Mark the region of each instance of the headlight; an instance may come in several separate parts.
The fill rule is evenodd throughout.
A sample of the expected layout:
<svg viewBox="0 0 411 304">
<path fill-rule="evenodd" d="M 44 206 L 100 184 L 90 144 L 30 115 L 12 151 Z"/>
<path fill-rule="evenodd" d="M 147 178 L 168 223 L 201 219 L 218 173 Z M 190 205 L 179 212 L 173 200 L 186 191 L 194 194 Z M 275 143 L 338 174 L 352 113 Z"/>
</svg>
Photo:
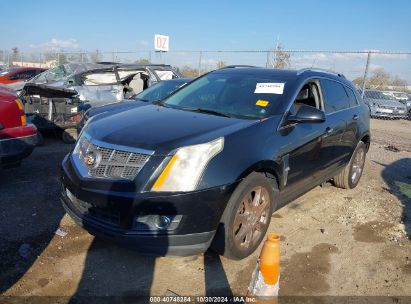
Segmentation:
<svg viewBox="0 0 411 304">
<path fill-rule="evenodd" d="M 207 165 L 212 158 L 222 151 L 224 144 L 224 138 L 222 137 L 207 143 L 179 148 L 171 158 L 166 166 L 153 185 L 151 190 L 157 192 L 168 191 L 172 192 L 183 191 L 194 191 Z"/>
</svg>

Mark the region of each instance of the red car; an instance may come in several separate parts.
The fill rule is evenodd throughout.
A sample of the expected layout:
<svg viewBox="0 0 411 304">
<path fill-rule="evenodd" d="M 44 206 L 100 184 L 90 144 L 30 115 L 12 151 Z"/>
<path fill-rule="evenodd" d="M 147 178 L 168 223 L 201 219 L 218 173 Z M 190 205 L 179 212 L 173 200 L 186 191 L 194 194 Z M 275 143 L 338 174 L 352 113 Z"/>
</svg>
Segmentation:
<svg viewBox="0 0 411 304">
<path fill-rule="evenodd" d="M 34 148 L 37 142 L 37 130 L 35 126 L 31 124 L 27 124 L 22 102 L 15 94 L 6 89 L 0 88 L 0 167 L 13 167 L 19 165 L 22 159 L 30 155 Z"/>
<path fill-rule="evenodd" d="M 4 70 L 0 71 L 0 83 L 7 84 L 8 84 L 21 81 L 26 81 L 43 72 L 48 69 L 43 68 L 29 67 L 11 67 L 11 68 Z"/>
</svg>

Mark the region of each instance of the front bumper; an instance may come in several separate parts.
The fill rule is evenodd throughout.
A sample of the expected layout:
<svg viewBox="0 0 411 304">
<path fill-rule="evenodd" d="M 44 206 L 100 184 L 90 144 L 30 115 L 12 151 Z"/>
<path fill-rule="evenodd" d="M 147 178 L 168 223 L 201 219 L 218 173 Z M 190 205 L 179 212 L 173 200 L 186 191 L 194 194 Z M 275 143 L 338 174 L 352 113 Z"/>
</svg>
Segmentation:
<svg viewBox="0 0 411 304">
<path fill-rule="evenodd" d="M 139 252 L 144 254 L 165 255 L 192 255 L 206 251 L 212 241 L 227 203 L 231 195 L 238 183 L 187 193 L 159 193 L 123 191 L 114 190 L 109 187 L 104 190 L 97 185 L 108 181 L 98 181 L 82 177 L 78 175 L 67 155 L 62 164 L 62 186 L 61 199 L 64 207 L 69 215 L 81 226 L 94 235 L 133 247 Z M 179 217 L 179 223 L 171 230 L 149 229 L 138 222 L 139 217 L 165 215 Z"/>
<path fill-rule="evenodd" d="M 32 152 L 34 148 L 37 143 L 37 134 L 35 130 L 33 132 L 34 134 L 18 137 L 0 139 L 0 165 L 4 165 L 8 164 L 19 163 L 23 159 L 29 156 Z"/>
</svg>

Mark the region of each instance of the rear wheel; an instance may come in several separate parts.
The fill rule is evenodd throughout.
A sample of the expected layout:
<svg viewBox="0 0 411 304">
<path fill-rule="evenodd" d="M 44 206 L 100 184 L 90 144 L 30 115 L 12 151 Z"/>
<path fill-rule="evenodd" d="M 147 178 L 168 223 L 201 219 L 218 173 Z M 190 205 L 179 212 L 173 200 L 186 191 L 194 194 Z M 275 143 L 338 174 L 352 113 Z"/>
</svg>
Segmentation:
<svg viewBox="0 0 411 304">
<path fill-rule="evenodd" d="M 255 251 L 255 250 L 261 242 L 268 228 L 273 210 L 274 203 L 273 186 L 277 191 L 277 184 L 271 179 L 267 178 L 264 174 L 256 173 L 252 173 L 240 183 L 232 195 L 227 206 L 222 218 L 221 223 L 211 247 L 220 254 L 232 259 L 241 259 L 246 257 Z"/>
<path fill-rule="evenodd" d="M 355 149 L 350 161 L 340 173 L 336 176 L 333 179 L 334 184 L 338 187 L 345 189 L 352 189 L 357 186 L 362 175 L 363 169 L 365 164 L 366 148 L 364 142 L 360 141 Z"/>
</svg>

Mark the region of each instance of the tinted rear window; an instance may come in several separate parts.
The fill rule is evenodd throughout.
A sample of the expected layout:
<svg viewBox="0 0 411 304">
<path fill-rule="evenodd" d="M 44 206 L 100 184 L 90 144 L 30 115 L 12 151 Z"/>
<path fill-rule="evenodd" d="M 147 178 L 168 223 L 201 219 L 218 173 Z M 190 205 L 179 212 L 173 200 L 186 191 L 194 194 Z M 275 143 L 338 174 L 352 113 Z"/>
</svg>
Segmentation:
<svg viewBox="0 0 411 304">
<path fill-rule="evenodd" d="M 358 105 L 358 101 L 353 90 L 348 87 L 345 87 L 347 93 L 349 98 L 351 108 L 352 107 L 353 107 L 357 105 Z"/>
<path fill-rule="evenodd" d="M 349 98 L 345 89 L 343 85 L 337 82 L 329 80 L 323 79 L 321 82 L 324 95 L 325 99 L 325 107 L 326 113 L 331 113 L 345 109 L 350 107 L 350 103 Z"/>
</svg>

